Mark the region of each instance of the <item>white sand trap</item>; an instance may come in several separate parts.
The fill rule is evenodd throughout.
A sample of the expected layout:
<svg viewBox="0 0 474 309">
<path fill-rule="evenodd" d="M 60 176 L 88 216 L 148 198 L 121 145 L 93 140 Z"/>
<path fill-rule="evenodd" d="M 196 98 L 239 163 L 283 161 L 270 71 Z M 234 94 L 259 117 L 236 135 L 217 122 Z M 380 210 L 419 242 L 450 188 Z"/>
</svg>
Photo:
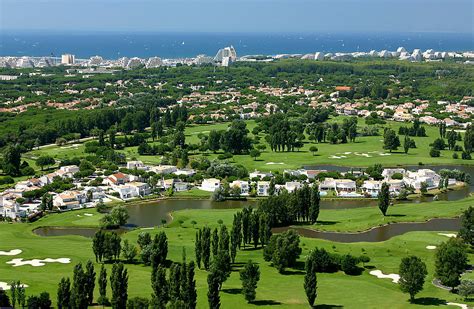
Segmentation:
<svg viewBox="0 0 474 309">
<path fill-rule="evenodd" d="M 341 157 L 333 155 L 332 155 L 328 158 L 335 159 L 341 159 Z"/>
<path fill-rule="evenodd" d="M 456 234 L 452 233 L 438 233 L 438 235 L 444 236 L 452 238 L 457 236 Z"/>
<path fill-rule="evenodd" d="M 0 282 L 0 290 L 9 290 L 11 287 L 8 283 L 4 282 Z M 24 287 L 25 288 L 29 286 L 25 284 L 22 284 L 20 285 Z"/>
<path fill-rule="evenodd" d="M 41 260 L 42 259 L 23 260 L 23 258 L 17 258 L 5 263 L 13 265 L 13 267 L 28 265 L 35 267 L 45 266 L 46 264 L 44 263 L 53 263 L 55 262 L 63 264 L 68 264 L 71 262 L 70 258 L 60 258 L 56 259 L 48 258 Z"/>
<path fill-rule="evenodd" d="M 383 156 L 389 156 L 392 154 L 388 153 L 381 153 L 378 155 Z"/>
<path fill-rule="evenodd" d="M 362 153 L 361 156 L 368 157 L 372 157 L 372 156 L 366 153 Z"/>
<path fill-rule="evenodd" d="M 81 215 L 78 214 L 75 216 L 79 217 L 83 217 Z"/>
<path fill-rule="evenodd" d="M 345 152 L 343 153 L 347 155 L 353 153 L 351 152 Z"/>
<path fill-rule="evenodd" d="M 445 304 L 452 306 L 457 306 L 463 309 L 469 309 L 468 305 L 466 304 L 464 304 L 458 303 L 449 302 Z"/>
<path fill-rule="evenodd" d="M 431 250 L 435 250 L 437 247 L 433 245 L 429 245 L 425 247 L 427 248 L 425 249 Z"/>
<path fill-rule="evenodd" d="M 383 274 L 381 270 L 372 270 L 374 271 L 370 271 L 370 274 L 375 276 L 378 278 L 382 279 L 387 278 L 392 279 L 393 284 L 394 283 L 398 283 L 400 278 L 401 277 L 397 274 L 389 274 L 387 275 Z"/>
<path fill-rule="evenodd" d="M 94 215 L 89 213 L 84 213 L 84 216 L 92 217 Z"/>
<path fill-rule="evenodd" d="M 347 158 L 347 156 L 343 155 L 341 155 L 340 158 Z"/>
<path fill-rule="evenodd" d="M 268 165 L 282 165 L 286 163 L 281 162 L 269 162 L 265 164 Z"/>
<path fill-rule="evenodd" d="M 12 249 L 14 250 L 6 251 L 0 251 L 0 255 L 7 256 L 12 256 L 17 255 L 23 252 L 21 251 L 23 250 L 17 249 Z"/>
</svg>

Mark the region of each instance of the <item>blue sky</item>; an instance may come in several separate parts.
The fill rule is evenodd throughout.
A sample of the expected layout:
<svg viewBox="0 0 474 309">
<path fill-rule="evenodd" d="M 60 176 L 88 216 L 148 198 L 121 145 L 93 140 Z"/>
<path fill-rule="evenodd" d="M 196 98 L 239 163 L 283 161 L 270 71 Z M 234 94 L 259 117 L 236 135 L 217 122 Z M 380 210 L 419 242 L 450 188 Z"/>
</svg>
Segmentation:
<svg viewBox="0 0 474 309">
<path fill-rule="evenodd" d="M 232 0 L 51 0 L 0 0 L 0 30 L 9 30 L 106 31 L 198 32 L 368 32 L 445 32 L 474 33 L 474 0 Z"/>
</svg>

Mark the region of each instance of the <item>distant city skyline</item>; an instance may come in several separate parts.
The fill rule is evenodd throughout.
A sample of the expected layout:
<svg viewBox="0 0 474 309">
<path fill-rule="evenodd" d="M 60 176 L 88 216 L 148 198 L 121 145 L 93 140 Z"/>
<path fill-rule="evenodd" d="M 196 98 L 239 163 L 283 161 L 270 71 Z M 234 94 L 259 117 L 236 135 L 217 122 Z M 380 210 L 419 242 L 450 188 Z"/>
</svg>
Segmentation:
<svg viewBox="0 0 474 309">
<path fill-rule="evenodd" d="M 273 33 L 298 32 L 302 33 L 321 32 L 446 32 L 474 34 L 474 5 L 472 0 L 363 0 L 359 1 L 347 0 L 157 0 L 104 0 L 100 1 L 86 0 L 0 0 L 0 30 L 6 32 L 14 30 L 31 31 L 68 31 L 95 32 L 99 31 L 146 32 L 220 32 Z"/>
</svg>

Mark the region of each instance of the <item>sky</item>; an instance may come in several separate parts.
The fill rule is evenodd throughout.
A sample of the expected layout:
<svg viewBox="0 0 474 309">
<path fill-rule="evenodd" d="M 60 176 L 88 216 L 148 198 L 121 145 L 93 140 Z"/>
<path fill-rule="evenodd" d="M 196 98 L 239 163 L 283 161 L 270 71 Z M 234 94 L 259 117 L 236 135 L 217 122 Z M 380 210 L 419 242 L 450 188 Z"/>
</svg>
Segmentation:
<svg viewBox="0 0 474 309">
<path fill-rule="evenodd" d="M 474 33 L 474 0 L 42 0 L 41 0 L 0 0 L 0 31 L 22 30 L 29 31 L 38 30 L 95 32 L 102 31 L 197 32 L 297 32 L 301 33 L 322 32 L 441 32 Z"/>
</svg>

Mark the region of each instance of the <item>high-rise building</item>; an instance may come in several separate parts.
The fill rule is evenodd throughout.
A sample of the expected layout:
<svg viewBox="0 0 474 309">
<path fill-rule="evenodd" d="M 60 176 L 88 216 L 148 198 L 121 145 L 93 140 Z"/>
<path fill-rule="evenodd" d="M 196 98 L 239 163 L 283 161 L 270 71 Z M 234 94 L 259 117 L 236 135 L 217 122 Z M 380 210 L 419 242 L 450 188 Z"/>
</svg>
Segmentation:
<svg viewBox="0 0 474 309">
<path fill-rule="evenodd" d="M 214 58 L 214 61 L 217 62 L 224 64 L 224 62 L 227 64 L 236 61 L 237 57 L 236 52 L 233 46 L 229 46 L 231 47 L 226 47 L 222 49 L 219 50 Z"/>
<path fill-rule="evenodd" d="M 61 64 L 68 65 L 73 65 L 75 62 L 75 55 L 69 54 L 63 54 L 61 57 Z"/>
</svg>

